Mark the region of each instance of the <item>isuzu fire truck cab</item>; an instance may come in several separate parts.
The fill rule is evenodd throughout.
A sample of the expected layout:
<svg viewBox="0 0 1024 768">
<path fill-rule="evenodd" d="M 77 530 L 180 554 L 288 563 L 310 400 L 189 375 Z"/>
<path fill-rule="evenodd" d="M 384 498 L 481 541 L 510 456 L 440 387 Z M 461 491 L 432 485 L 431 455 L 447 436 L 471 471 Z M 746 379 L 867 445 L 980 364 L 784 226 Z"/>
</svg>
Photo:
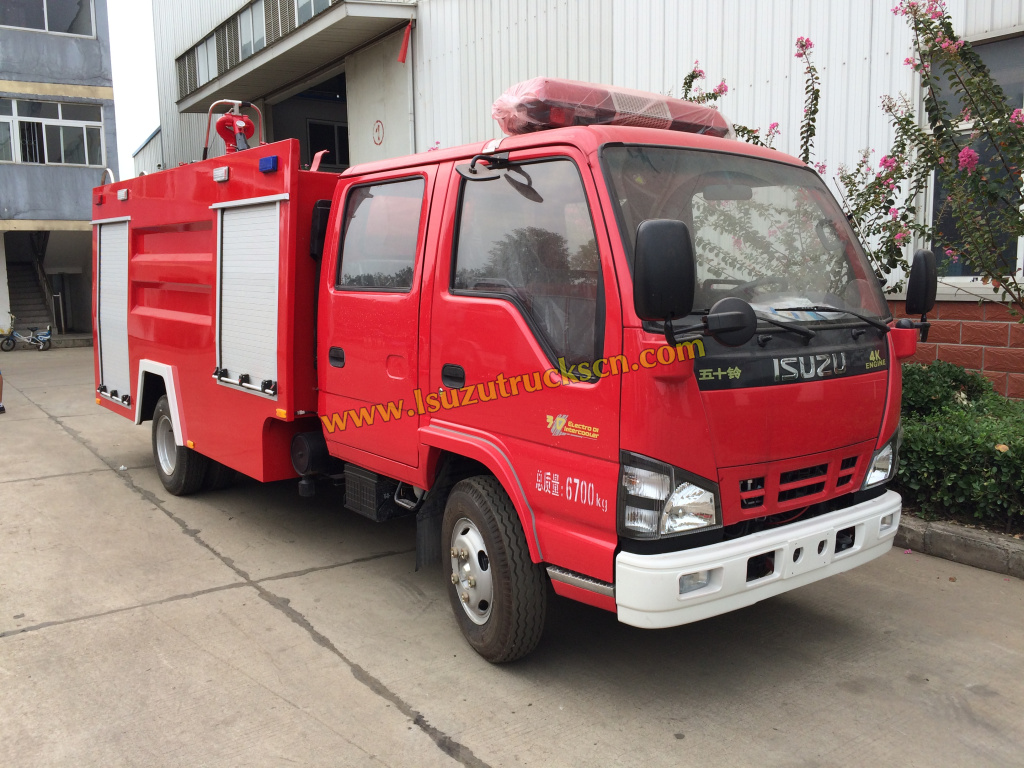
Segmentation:
<svg viewBox="0 0 1024 768">
<path fill-rule="evenodd" d="M 511 661 L 534 649 L 543 630 L 549 583 L 556 593 L 616 613 L 620 621 L 640 627 L 670 627 L 720 614 L 866 563 L 889 551 L 900 520 L 901 496 L 885 487 L 898 467 L 901 359 L 913 354 L 935 294 L 934 258 L 919 251 L 909 282 L 908 309 L 923 320 L 894 322 L 860 242 L 820 177 L 794 157 L 731 139 L 729 125 L 715 110 L 686 102 L 562 81 L 538 81 L 515 90 L 496 113 L 511 137 L 352 167 L 340 175 L 300 170 L 297 141 L 263 144 L 216 158 L 97 188 L 94 194 L 96 402 L 139 423 L 151 419 L 157 469 L 168 492 L 182 495 L 225 482 L 235 469 L 264 482 L 299 476 L 306 495 L 320 476 L 345 481 L 345 507 L 380 521 L 411 513 L 417 517 L 417 565 L 441 561 L 454 614 L 468 642 L 490 662 Z"/>
</svg>

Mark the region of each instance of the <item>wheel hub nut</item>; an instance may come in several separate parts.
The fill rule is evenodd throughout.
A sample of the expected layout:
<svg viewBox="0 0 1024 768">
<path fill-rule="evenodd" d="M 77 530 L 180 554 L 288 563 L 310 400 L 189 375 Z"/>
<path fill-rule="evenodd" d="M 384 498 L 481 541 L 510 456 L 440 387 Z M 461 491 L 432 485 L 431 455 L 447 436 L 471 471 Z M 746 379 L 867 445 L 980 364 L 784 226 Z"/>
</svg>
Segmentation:
<svg viewBox="0 0 1024 768">
<path fill-rule="evenodd" d="M 469 602 L 469 597 L 468 593 L 463 593 L 462 592 L 461 597 L 462 602 L 467 603 Z"/>
</svg>

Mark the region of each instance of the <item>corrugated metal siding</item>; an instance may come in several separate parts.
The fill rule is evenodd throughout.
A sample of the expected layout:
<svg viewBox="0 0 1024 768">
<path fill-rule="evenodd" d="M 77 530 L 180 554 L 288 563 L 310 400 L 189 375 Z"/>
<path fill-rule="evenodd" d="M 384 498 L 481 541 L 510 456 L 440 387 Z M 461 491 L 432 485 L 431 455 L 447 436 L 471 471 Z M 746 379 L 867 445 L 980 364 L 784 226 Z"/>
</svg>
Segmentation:
<svg viewBox="0 0 1024 768">
<path fill-rule="evenodd" d="M 170 164 L 200 159 L 206 121 L 205 115 L 180 114 L 175 103 L 179 97 L 176 60 L 184 53 L 221 24 L 225 20 L 245 6 L 250 0 L 152 0 L 157 78 L 161 130 L 162 156 Z"/>
<path fill-rule="evenodd" d="M 163 161 L 161 151 L 160 134 L 158 134 L 137 151 L 133 158 L 134 172 L 136 176 L 145 173 L 152 173 L 158 170 L 158 165 L 162 165 Z M 127 175 L 127 169 L 125 169 L 125 175 Z"/>
<path fill-rule="evenodd" d="M 918 96 L 915 74 L 902 63 L 910 51 L 911 37 L 905 21 L 890 11 L 896 1 L 867 3 L 844 0 L 665 0 L 511 0 L 496 4 L 459 0 L 419 0 L 416 35 L 416 145 L 420 151 L 438 142 L 450 146 L 500 135 L 489 113 L 493 100 L 512 84 L 535 76 L 565 77 L 679 95 L 682 81 L 697 59 L 708 76 L 703 86 L 710 90 L 724 77 L 730 90 L 719 106 L 731 120 L 764 130 L 777 120 L 784 131 L 775 147 L 793 154 L 799 153 L 799 128 L 804 106 L 803 61 L 794 57 L 796 37 L 807 36 L 815 42 L 814 58 L 823 82 L 814 157 L 829 164 L 827 176 L 832 176 L 840 163 L 854 164 L 865 147 L 884 152 L 893 136 L 879 105 L 884 94 Z M 949 0 L 955 24 L 970 39 L 1024 30 L 1024 4 L 1018 0 Z"/>
<path fill-rule="evenodd" d="M 439 140 L 444 147 L 501 135 L 490 114 L 493 101 L 511 84 L 541 75 L 608 83 L 612 75 L 613 0 L 509 0 L 499 3 L 482 3 L 471 0 L 420 0 L 417 10 L 417 24 L 414 48 L 416 104 L 416 148 L 423 151 Z"/>
</svg>

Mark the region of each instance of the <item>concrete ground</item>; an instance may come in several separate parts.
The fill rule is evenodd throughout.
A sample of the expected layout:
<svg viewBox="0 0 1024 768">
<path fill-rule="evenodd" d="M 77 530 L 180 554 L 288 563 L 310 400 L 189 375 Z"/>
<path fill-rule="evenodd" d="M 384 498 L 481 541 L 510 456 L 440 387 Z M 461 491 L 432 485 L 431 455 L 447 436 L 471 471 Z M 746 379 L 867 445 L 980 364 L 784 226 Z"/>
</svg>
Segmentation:
<svg viewBox="0 0 1024 768">
<path fill-rule="evenodd" d="M 728 615 L 672 630 L 645 631 L 618 624 L 611 614 L 555 598 L 542 646 L 519 664 L 496 667 L 483 662 L 464 643 L 451 614 L 439 571 L 414 572 L 414 527 L 405 521 L 376 525 L 343 510 L 338 495 L 323 491 L 312 501 L 299 500 L 293 483 L 241 483 L 230 489 L 183 499 L 165 493 L 153 468 L 149 431 L 93 404 L 91 348 L 0 354 L 6 412 L 0 425 L 0 766 L 544 765 L 731 766 L 1024 766 L 1024 581 L 901 550 L 854 571 Z"/>
</svg>

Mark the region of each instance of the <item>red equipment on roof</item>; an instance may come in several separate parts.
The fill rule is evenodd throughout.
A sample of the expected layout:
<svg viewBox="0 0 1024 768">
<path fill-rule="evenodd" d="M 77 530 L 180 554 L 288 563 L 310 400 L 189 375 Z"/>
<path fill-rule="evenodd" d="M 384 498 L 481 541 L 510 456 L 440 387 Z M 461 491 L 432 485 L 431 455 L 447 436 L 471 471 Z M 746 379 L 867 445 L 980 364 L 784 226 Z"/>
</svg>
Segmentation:
<svg viewBox="0 0 1024 768">
<path fill-rule="evenodd" d="M 506 134 L 515 135 L 555 128 L 586 125 L 620 125 L 667 129 L 725 137 L 732 135 L 731 123 L 716 109 L 692 102 L 652 93 L 561 79 L 535 78 L 513 86 L 495 101 L 491 113 Z"/>
</svg>

